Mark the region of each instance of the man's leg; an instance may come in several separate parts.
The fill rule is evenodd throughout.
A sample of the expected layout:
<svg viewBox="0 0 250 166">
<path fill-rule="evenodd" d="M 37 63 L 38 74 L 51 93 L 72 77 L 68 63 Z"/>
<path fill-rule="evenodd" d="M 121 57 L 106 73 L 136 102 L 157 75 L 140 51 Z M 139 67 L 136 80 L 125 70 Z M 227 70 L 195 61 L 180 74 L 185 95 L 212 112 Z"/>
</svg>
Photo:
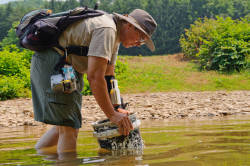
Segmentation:
<svg viewBox="0 0 250 166">
<path fill-rule="evenodd" d="M 59 157 L 59 159 L 63 159 L 62 160 L 68 157 L 70 158 L 76 155 L 76 148 L 77 138 L 79 130 L 80 129 L 76 129 L 71 127 L 62 126 L 59 126 L 59 134 L 57 150 Z"/>
<path fill-rule="evenodd" d="M 53 146 L 56 145 L 57 145 L 58 141 L 59 135 L 58 127 L 56 126 L 53 127 L 44 134 L 40 139 L 35 146 L 36 149 L 40 149 Z"/>
<path fill-rule="evenodd" d="M 40 139 L 36 144 L 35 147 L 37 151 L 38 154 L 46 155 L 50 158 L 57 158 L 57 146 L 59 135 L 59 130 L 57 126 L 54 126 L 44 134 L 43 135 Z"/>
</svg>

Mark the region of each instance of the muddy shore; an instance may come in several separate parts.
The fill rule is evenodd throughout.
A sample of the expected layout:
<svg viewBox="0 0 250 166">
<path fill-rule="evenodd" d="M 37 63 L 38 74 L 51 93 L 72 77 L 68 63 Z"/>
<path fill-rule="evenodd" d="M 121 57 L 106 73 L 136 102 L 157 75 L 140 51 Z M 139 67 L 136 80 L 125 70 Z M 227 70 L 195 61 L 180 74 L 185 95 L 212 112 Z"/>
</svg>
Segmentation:
<svg viewBox="0 0 250 166">
<path fill-rule="evenodd" d="M 250 91 L 234 91 L 230 92 L 222 91 L 217 91 L 213 92 L 177 92 L 155 93 L 131 94 L 123 94 L 124 101 L 129 103 L 128 111 L 136 113 L 138 118 L 142 120 L 148 120 L 152 119 L 161 120 L 188 119 L 220 118 L 235 115 L 250 115 Z M 31 99 L 13 99 L 15 100 L 0 101 L 0 127 L 13 127 L 29 125 L 29 126 L 42 125 L 41 123 L 34 121 L 32 103 Z M 90 126 L 91 123 L 105 118 L 103 113 L 98 106 L 93 96 L 83 96 L 83 103 L 82 111 L 83 119 L 83 124 Z"/>
</svg>

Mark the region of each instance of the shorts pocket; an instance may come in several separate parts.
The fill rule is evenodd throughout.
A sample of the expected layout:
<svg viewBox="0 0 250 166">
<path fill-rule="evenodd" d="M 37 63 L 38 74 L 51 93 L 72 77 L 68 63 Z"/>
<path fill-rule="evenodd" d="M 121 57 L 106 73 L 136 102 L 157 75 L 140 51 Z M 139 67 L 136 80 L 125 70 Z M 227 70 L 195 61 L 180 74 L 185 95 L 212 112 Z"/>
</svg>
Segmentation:
<svg viewBox="0 0 250 166">
<path fill-rule="evenodd" d="M 74 98 L 72 94 L 56 93 L 52 92 L 48 92 L 46 93 L 47 101 L 47 107 L 45 117 L 44 116 L 45 121 L 49 122 L 53 124 L 63 125 L 68 126 L 74 126 L 74 111 L 73 113 Z"/>
</svg>

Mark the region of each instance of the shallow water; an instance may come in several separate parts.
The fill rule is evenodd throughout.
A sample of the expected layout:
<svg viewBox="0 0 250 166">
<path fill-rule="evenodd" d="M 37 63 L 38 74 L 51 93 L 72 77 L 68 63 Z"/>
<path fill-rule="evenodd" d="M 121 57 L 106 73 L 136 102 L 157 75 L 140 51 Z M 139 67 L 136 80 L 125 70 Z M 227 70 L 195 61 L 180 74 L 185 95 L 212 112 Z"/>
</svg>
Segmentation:
<svg viewBox="0 0 250 166">
<path fill-rule="evenodd" d="M 0 165 L 67 165 L 71 166 L 76 165 L 96 165 L 101 166 L 112 165 L 127 166 L 131 165 L 144 166 L 195 166 L 250 166 L 250 117 L 236 117 L 234 118 L 218 120 L 192 121 L 183 120 L 181 121 L 167 121 L 169 122 L 157 121 L 143 122 L 140 129 L 145 145 L 143 152 L 104 152 L 99 149 L 97 141 L 92 135 L 92 130 L 85 128 L 81 129 L 78 140 L 78 150 L 76 158 L 71 158 L 66 161 L 58 161 L 57 156 L 53 155 L 45 156 L 37 154 L 33 147 L 38 139 L 47 128 L 30 127 L 8 128 L 0 128 L 1 132 L 0 137 Z"/>
</svg>

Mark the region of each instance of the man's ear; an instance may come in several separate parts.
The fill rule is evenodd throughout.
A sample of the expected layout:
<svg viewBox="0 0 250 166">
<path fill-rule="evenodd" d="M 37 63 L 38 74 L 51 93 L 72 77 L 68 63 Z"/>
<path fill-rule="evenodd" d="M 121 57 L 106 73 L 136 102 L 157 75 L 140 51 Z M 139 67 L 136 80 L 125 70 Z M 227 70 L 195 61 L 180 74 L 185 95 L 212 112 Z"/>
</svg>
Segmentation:
<svg viewBox="0 0 250 166">
<path fill-rule="evenodd" d="M 128 27 L 130 28 L 134 28 L 134 26 L 130 23 L 128 23 Z"/>
<path fill-rule="evenodd" d="M 129 22 L 125 21 L 123 23 L 126 28 L 131 28 L 131 26 L 132 26 Z"/>
</svg>

